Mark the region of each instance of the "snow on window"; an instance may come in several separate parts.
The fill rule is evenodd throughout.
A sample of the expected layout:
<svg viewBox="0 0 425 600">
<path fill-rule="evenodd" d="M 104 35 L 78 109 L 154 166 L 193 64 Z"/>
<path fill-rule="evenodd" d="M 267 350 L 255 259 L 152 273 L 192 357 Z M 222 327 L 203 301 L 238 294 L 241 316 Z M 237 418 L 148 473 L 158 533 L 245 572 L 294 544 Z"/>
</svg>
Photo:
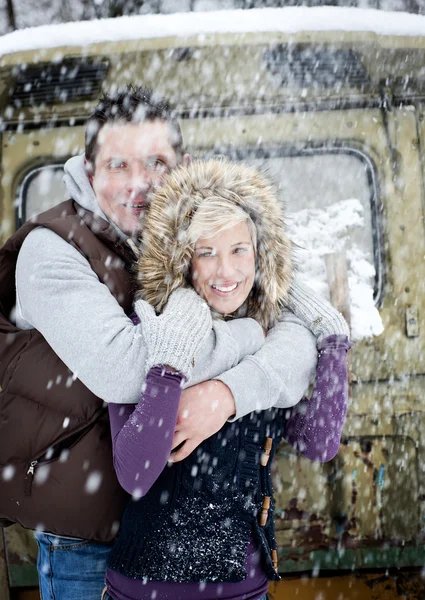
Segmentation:
<svg viewBox="0 0 425 600">
<path fill-rule="evenodd" d="M 324 257 L 328 253 L 345 252 L 347 257 L 351 306 L 351 319 L 352 339 L 357 340 L 382 333 L 383 325 L 376 306 L 382 292 L 382 264 L 380 260 L 378 220 L 376 202 L 377 191 L 374 187 L 371 166 L 366 157 L 348 148 L 331 149 L 309 149 L 294 156 L 247 159 L 250 163 L 261 168 L 278 184 L 284 205 L 289 236 L 296 245 L 295 258 L 300 279 L 329 301 L 329 289 Z"/>
</svg>

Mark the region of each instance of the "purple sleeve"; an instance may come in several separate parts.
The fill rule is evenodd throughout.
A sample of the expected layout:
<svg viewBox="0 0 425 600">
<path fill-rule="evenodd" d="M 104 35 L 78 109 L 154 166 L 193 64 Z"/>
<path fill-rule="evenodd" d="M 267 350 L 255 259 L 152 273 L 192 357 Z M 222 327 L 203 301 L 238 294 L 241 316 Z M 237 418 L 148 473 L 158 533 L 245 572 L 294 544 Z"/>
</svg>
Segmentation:
<svg viewBox="0 0 425 600">
<path fill-rule="evenodd" d="M 181 382 L 183 378 L 182 374 L 166 372 L 162 366 L 155 366 L 149 372 L 146 379 L 145 388 L 137 405 L 108 404 L 113 446 L 113 460 L 118 479 L 122 487 L 129 493 L 139 497 L 145 495 L 156 480 L 169 459 L 182 389 Z"/>
<path fill-rule="evenodd" d="M 351 342 L 345 336 L 333 335 L 328 337 L 318 344 L 319 355 L 315 381 L 311 399 L 303 398 L 300 403 L 288 410 L 284 436 L 286 441 L 304 456 L 314 461 L 326 462 L 334 458 L 338 451 L 348 403 L 347 352 L 352 346 Z"/>
</svg>

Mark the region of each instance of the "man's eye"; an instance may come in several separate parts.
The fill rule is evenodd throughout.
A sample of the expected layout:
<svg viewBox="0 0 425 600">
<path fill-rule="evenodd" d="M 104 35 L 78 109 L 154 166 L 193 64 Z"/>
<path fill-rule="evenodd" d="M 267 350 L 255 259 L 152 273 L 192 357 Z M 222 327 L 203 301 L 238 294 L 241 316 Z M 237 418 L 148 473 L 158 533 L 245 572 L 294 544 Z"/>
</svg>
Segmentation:
<svg viewBox="0 0 425 600">
<path fill-rule="evenodd" d="M 115 169 L 121 169 L 125 168 L 126 165 L 124 161 L 120 160 L 114 160 L 109 162 L 109 168 L 114 170 Z"/>
<path fill-rule="evenodd" d="M 168 165 L 162 160 L 158 158 L 153 158 L 149 160 L 148 160 L 145 167 L 151 171 L 164 172 L 168 170 Z"/>
</svg>

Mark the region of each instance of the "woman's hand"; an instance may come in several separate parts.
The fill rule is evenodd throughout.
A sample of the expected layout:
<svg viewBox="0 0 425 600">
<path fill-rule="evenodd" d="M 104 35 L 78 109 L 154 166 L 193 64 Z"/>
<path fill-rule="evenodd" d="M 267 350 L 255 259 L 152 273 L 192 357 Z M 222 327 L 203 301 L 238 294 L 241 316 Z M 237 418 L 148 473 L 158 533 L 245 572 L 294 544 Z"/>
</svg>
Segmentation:
<svg viewBox="0 0 425 600">
<path fill-rule="evenodd" d="M 135 309 L 141 323 L 143 336 L 148 350 L 148 354 L 146 366 L 147 371 L 155 365 L 168 365 L 180 372 L 189 380 L 194 361 L 194 357 L 204 342 L 212 327 L 212 318 L 210 309 L 204 300 L 191 288 L 180 288 L 172 293 L 162 314 L 157 316 L 152 306 L 144 300 L 136 300 Z"/>
</svg>

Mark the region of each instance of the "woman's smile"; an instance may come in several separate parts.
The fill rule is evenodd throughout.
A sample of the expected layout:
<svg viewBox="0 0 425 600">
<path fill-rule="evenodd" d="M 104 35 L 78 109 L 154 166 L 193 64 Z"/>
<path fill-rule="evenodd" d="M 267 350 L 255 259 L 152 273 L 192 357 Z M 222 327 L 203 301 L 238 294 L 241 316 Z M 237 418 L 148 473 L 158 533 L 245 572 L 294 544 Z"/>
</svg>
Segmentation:
<svg viewBox="0 0 425 600">
<path fill-rule="evenodd" d="M 211 286 L 215 292 L 220 293 L 229 294 L 236 290 L 239 284 L 236 282 L 237 283 L 216 284 L 211 284 Z"/>
</svg>

